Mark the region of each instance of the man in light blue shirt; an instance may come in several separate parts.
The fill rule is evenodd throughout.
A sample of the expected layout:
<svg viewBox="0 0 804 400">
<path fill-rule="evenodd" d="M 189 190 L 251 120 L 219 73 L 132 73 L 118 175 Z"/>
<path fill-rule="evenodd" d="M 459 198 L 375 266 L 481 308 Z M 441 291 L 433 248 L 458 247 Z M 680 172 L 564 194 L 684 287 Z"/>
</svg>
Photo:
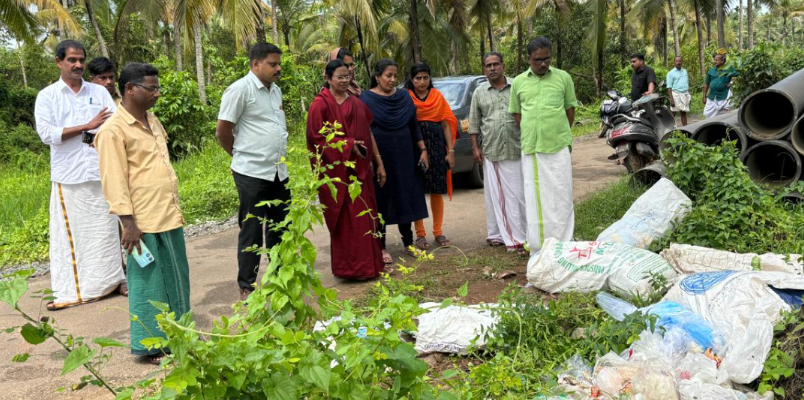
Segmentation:
<svg viewBox="0 0 804 400">
<path fill-rule="evenodd" d="M 276 84 L 281 76 L 281 51 L 277 46 L 263 42 L 255 45 L 250 52 L 250 72 L 227 88 L 222 96 L 216 131 L 216 135 L 222 148 L 233 156 L 231 168 L 240 199 L 238 218 L 240 229 L 238 241 L 238 282 L 241 300 L 245 300 L 254 289 L 261 256 L 253 251 L 245 250 L 253 246 L 271 248 L 281 241 L 282 232 L 273 230 L 270 222 L 263 227 L 260 218 L 277 223 L 282 222 L 286 215 L 285 206 L 256 206 L 263 201 L 278 200 L 287 201 L 290 197 L 290 192 L 286 185 L 288 178 L 287 166 L 279 163 L 287 154 L 287 142 L 288 134 L 284 112 L 282 108 L 282 92 Z M 246 219 L 249 214 L 259 218 Z"/>
<path fill-rule="evenodd" d="M 674 68 L 669 71 L 666 77 L 668 94 L 671 102 L 671 109 L 674 113 L 679 112 L 681 116 L 681 121 L 683 126 L 687 126 L 687 115 L 691 98 L 689 91 L 689 80 L 687 70 L 682 67 L 682 56 L 676 56 L 674 60 Z"/>
</svg>

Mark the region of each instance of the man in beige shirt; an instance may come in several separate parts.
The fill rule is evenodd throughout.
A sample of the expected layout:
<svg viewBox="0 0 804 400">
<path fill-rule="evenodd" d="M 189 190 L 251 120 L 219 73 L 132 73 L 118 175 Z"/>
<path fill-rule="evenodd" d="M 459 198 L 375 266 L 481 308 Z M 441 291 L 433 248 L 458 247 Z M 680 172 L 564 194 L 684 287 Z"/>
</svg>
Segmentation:
<svg viewBox="0 0 804 400">
<path fill-rule="evenodd" d="M 148 301 L 167 303 L 177 319 L 190 310 L 189 293 L 189 272 L 182 226 L 184 222 L 179 206 L 177 177 L 170 163 L 165 131 L 158 119 L 148 110 L 154 106 L 160 95 L 158 70 L 149 64 L 130 63 L 121 71 L 117 89 L 123 94 L 121 106 L 97 134 L 95 145 L 98 151 L 103 192 L 113 214 L 118 215 L 123 225 L 122 245 L 128 252 L 129 312 L 139 317 L 137 321 L 131 321 L 131 346 L 133 354 L 143 356 L 156 364 L 169 349 L 148 349 L 140 343 L 142 339 L 164 334 L 158 329 L 156 318 L 158 311 Z"/>
</svg>

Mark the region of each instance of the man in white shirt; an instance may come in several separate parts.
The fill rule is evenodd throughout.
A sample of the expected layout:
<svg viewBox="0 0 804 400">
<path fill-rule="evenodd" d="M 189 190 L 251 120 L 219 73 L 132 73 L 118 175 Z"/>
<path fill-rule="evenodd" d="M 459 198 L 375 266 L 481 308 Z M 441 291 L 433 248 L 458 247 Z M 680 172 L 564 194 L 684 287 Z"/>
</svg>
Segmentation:
<svg viewBox="0 0 804 400">
<path fill-rule="evenodd" d="M 97 152 L 90 144 L 96 131 L 116 109 L 113 99 L 104 87 L 83 80 L 86 56 L 84 46 L 76 41 L 66 40 L 57 45 L 55 61 L 61 71 L 60 79 L 38 93 L 35 105 L 36 129 L 41 139 L 51 150 L 50 247 L 50 271 L 54 300 L 46 305 L 49 311 L 98 300 L 119 288 L 121 294 L 127 294 L 123 270 L 117 217 L 109 214 L 109 209 L 102 192 Z"/>
<path fill-rule="evenodd" d="M 278 163 L 287 155 L 287 139 L 288 135 L 280 88 L 276 84 L 281 75 L 281 50 L 275 45 L 263 42 L 255 45 L 250 51 L 250 72 L 227 88 L 222 96 L 216 131 L 219 144 L 233 157 L 231 168 L 240 199 L 238 217 L 240 229 L 238 244 L 238 282 L 241 300 L 245 300 L 254 289 L 260 262 L 260 254 L 246 249 L 255 246 L 264 246 L 269 249 L 281 241 L 282 232 L 273 230 L 272 223 L 282 222 L 286 215 L 285 206 L 256 206 L 261 202 L 275 200 L 289 200 L 290 192 L 286 185 L 288 178 L 287 165 Z M 259 218 L 266 219 L 268 223 L 263 225 Z M 257 218 L 246 218 L 250 214 Z"/>
</svg>

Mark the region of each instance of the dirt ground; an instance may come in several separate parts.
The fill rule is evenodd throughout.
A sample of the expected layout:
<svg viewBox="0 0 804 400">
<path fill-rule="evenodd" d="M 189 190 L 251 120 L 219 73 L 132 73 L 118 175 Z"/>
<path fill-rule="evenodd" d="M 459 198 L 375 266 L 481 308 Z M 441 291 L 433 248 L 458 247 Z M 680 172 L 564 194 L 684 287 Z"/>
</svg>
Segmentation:
<svg viewBox="0 0 804 400">
<path fill-rule="evenodd" d="M 411 279 L 425 288 L 420 294 L 422 300 L 438 300 L 455 295 L 457 288 L 469 281 L 468 303 L 491 302 L 510 284 L 524 285 L 526 261 L 499 248 L 489 248 L 485 242 L 486 231 L 483 190 L 457 187 L 453 201 L 446 204 L 444 232 L 458 249 L 442 249 L 436 252 L 436 261 L 422 265 Z M 0 395 L 0 399 L 101 399 L 112 398 L 107 391 L 92 387 L 76 391 L 55 392 L 58 388 L 76 383 L 86 373 L 81 368 L 61 377 L 61 370 L 65 352 L 49 341 L 36 347 L 28 344 L 17 334 L 0 334 Z M 192 286 L 191 302 L 198 329 L 208 329 L 216 318 L 231 313 L 231 304 L 238 300 L 236 256 L 237 229 L 231 229 L 220 233 L 191 239 L 187 244 Z M 24 298 L 20 307 L 31 315 L 53 317 L 59 327 L 75 335 L 88 338 L 107 337 L 126 343 L 130 340 L 126 297 L 114 296 L 99 302 L 54 312 L 44 310 L 36 299 Z M 576 200 L 601 188 L 625 174 L 625 169 L 608 160 L 611 150 L 602 139 L 589 136 L 576 139 L 572 152 L 574 196 Z M 325 227 L 319 227 L 309 236 L 318 249 L 318 260 L 315 267 L 320 273 L 324 286 L 338 288 L 340 298 L 359 298 L 371 295 L 372 282 L 347 282 L 334 277 L 330 272 L 329 237 Z M 155 367 L 141 362 L 123 348 L 113 348 L 111 361 L 101 373 L 116 386 L 131 383 L 158 372 Z M 4 306 L 0 306 L 0 329 L 22 325 L 23 321 Z M 394 229 L 389 229 L 389 251 L 396 257 L 401 256 L 401 243 Z M 29 294 L 50 287 L 49 276 L 31 280 Z M 15 354 L 29 352 L 31 358 L 22 364 L 10 361 Z M 497 279 L 494 274 L 502 271 L 516 272 L 515 276 L 505 279 Z"/>
</svg>

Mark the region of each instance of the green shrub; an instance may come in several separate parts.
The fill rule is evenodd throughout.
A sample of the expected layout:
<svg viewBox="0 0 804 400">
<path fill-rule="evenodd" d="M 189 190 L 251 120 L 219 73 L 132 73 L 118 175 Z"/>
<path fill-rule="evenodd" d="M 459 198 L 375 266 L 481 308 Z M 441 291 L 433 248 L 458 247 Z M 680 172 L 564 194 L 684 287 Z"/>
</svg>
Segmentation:
<svg viewBox="0 0 804 400">
<path fill-rule="evenodd" d="M 0 121 L 0 164 L 30 167 L 29 162 L 38 162 L 38 155 L 47 153 L 48 149 L 41 141 L 36 131 L 28 125 L 20 124 L 12 128 Z M 43 162 L 47 162 L 46 158 Z"/>
<path fill-rule="evenodd" d="M 734 62 L 735 66 L 741 75 L 736 79 L 732 89 L 735 105 L 740 104 L 742 100 L 755 91 L 769 87 L 776 83 L 787 75 L 788 70 L 781 61 L 781 57 L 778 46 L 771 45 L 764 43 L 760 43 L 751 50 L 743 53 L 738 56 Z"/>
<path fill-rule="evenodd" d="M 194 76 L 187 72 L 160 72 L 161 97 L 152 111 L 158 116 L 167 133 L 169 149 L 172 157 L 180 158 L 192 152 L 200 151 L 202 142 L 204 137 L 214 135 L 215 117 L 215 111 L 201 103 L 198 96 L 198 88 Z"/>
<path fill-rule="evenodd" d="M 667 153 L 676 161 L 668 163 L 668 178 L 693 201 L 693 206 L 682 222 L 677 225 L 668 237 L 654 245 L 655 250 L 665 247 L 671 242 L 695 245 L 744 253 L 753 252 L 800 253 L 804 248 L 804 206 L 787 205 L 782 198 L 752 181 L 738 156 L 734 142 L 729 142 L 717 147 L 708 147 L 686 138 L 670 138 L 671 148 Z"/>
<path fill-rule="evenodd" d="M 449 381 L 454 393 L 463 399 L 530 399 L 537 395 L 553 395 L 561 393 L 556 381 L 558 374 L 562 372 L 567 361 L 576 354 L 588 362 L 611 351 L 621 353 L 647 328 L 655 329 L 651 320 L 638 314 L 629 315 L 622 323 L 610 317 L 596 304 L 595 293 L 568 292 L 551 301 L 523 292 L 512 286 L 498 298 L 496 312 L 499 316 L 499 322 L 492 330 L 493 336 L 486 336 L 486 345 L 489 352 L 493 352 L 494 356 L 489 358 L 485 353 L 476 354 L 481 360 L 479 365 L 471 365 L 469 371 L 458 375 L 456 380 Z"/>
<path fill-rule="evenodd" d="M 11 86 L 6 80 L 0 80 L 0 122 L 3 122 L 10 126 L 15 126 L 19 124 L 25 124 L 33 127 L 35 122 L 34 115 L 34 108 L 36 97 L 38 92 L 30 88 L 18 86 Z"/>
</svg>

